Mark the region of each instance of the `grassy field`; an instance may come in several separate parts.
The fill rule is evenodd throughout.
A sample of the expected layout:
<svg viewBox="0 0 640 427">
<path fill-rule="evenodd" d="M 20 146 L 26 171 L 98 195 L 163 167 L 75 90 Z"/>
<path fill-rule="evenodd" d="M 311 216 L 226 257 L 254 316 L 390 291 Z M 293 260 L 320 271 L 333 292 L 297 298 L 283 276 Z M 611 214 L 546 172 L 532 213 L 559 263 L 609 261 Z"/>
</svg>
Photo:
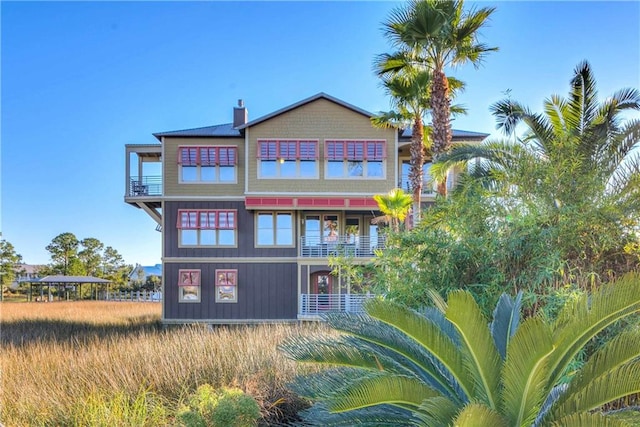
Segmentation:
<svg viewBox="0 0 640 427">
<path fill-rule="evenodd" d="M 273 325 L 239 327 L 208 327 L 195 325 L 162 329 L 159 323 L 161 306 L 156 303 L 139 303 L 89 301 L 85 302 L 23 303 L 0 303 L 0 361 L 2 386 L 0 390 L 0 420 L 7 427 L 57 425 L 114 425 L 113 419 L 108 420 L 99 413 L 131 411 L 122 418 L 130 420 L 118 425 L 173 425 L 172 415 L 186 397 L 202 384 L 239 387 L 257 400 L 262 409 L 262 425 L 275 425 L 292 417 L 306 403 L 286 390 L 285 386 L 301 368 L 277 351 L 276 346 L 288 337 L 301 334 L 310 335 L 327 332 L 323 326 Z"/>
</svg>

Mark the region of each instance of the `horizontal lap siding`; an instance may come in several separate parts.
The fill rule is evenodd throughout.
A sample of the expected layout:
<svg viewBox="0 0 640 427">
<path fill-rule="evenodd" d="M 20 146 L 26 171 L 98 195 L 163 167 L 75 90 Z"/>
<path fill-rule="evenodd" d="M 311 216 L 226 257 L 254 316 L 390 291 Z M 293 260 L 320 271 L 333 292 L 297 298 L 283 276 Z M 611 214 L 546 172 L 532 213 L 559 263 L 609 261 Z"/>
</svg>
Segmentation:
<svg viewBox="0 0 640 427">
<path fill-rule="evenodd" d="M 293 263 L 213 263 L 165 263 L 165 286 L 164 301 L 165 307 L 164 320 L 170 321 L 209 320 L 225 321 L 260 320 L 295 320 L 297 316 L 297 265 Z M 238 269 L 238 303 L 215 303 L 215 269 Z M 178 269 L 201 269 L 201 303 L 181 303 L 178 299 Z"/>
<path fill-rule="evenodd" d="M 248 156 L 249 162 L 246 166 L 248 171 L 248 192 L 279 193 L 300 192 L 304 193 L 313 192 L 338 194 L 339 193 L 385 193 L 396 186 L 395 177 L 395 165 L 396 153 L 394 129 L 382 129 L 373 127 L 368 117 L 325 99 L 320 99 L 253 126 L 248 130 L 249 140 Z M 305 139 L 318 140 L 319 156 L 319 179 L 258 179 L 257 143 L 259 139 L 276 139 Z M 385 179 L 358 179 L 350 178 L 325 180 L 325 166 L 324 143 L 326 139 L 385 140 L 387 150 L 386 175 Z"/>
</svg>

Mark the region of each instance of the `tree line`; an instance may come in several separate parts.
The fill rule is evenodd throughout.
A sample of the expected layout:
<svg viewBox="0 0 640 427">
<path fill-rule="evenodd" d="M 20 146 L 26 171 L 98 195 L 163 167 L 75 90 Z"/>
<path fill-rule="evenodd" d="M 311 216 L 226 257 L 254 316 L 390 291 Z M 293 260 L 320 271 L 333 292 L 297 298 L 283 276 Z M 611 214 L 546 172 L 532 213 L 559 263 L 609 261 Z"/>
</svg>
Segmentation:
<svg viewBox="0 0 640 427">
<path fill-rule="evenodd" d="M 79 239 L 71 232 L 60 233 L 45 247 L 50 255 L 50 263 L 38 267 L 36 273 L 41 277 L 50 275 L 91 276 L 110 280 L 116 289 L 128 290 L 131 286 L 140 287 L 146 285 L 141 278 L 134 278 L 133 283 L 129 283 L 129 275 L 133 269 L 132 264 L 127 264 L 118 250 L 105 244 L 96 238 L 90 237 Z M 23 266 L 23 258 L 9 241 L 0 239 L 0 279 L 4 289 L 25 273 Z M 156 283 L 150 283 L 155 287 Z"/>
</svg>

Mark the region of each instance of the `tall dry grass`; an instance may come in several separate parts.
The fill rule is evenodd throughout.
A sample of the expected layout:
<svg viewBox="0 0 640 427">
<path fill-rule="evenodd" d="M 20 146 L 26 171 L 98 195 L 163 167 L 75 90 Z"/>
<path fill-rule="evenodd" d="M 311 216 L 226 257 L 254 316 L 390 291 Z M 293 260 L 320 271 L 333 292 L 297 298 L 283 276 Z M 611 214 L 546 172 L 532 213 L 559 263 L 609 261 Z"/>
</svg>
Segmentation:
<svg viewBox="0 0 640 427">
<path fill-rule="evenodd" d="M 302 402 L 286 390 L 285 384 L 295 376 L 300 367 L 277 351 L 277 345 L 288 337 L 301 334 L 312 335 L 326 332 L 322 326 L 272 325 L 209 328 L 199 325 L 162 329 L 159 325 L 160 305 L 149 303 L 95 302 L 60 302 L 56 303 L 2 303 L 0 329 L 2 381 L 0 419 L 7 426 L 74 425 L 86 401 L 125 395 L 136 401 L 141 392 L 157 395 L 172 410 L 201 384 L 239 387 L 257 399 L 263 409 L 266 423 L 291 416 Z"/>
</svg>

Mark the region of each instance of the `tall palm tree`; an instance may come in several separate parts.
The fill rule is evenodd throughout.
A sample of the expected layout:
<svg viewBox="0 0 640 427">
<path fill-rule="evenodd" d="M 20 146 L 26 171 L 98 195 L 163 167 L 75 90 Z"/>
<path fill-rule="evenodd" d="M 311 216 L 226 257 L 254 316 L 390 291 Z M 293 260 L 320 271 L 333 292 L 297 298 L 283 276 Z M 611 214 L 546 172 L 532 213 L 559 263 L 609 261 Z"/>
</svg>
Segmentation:
<svg viewBox="0 0 640 427">
<path fill-rule="evenodd" d="M 402 73 L 381 77 L 383 86 L 386 92 L 390 97 L 393 110 L 379 114 L 371 119 L 373 125 L 379 127 L 385 127 L 404 128 L 407 124 L 411 126 L 412 132 L 410 147 L 410 161 L 409 182 L 413 197 L 413 226 L 419 221 L 421 213 L 421 197 L 423 190 L 424 176 L 423 166 L 425 162 L 426 149 L 430 148 L 431 142 L 430 136 L 431 128 L 425 128 L 424 121 L 430 109 L 430 98 L 431 72 L 427 69 L 421 69 L 406 67 Z M 450 83 L 453 92 L 464 90 L 464 82 L 451 78 Z M 455 105 L 451 107 L 453 113 L 464 113 L 467 111 L 461 106 Z M 380 68 L 384 68 L 386 64 L 376 64 Z"/>
<path fill-rule="evenodd" d="M 380 210 L 383 214 L 383 216 L 374 218 L 373 222 L 378 222 L 382 221 L 390 223 L 392 229 L 395 233 L 399 231 L 399 224 L 406 219 L 413 202 L 412 196 L 406 193 L 401 189 L 396 188 L 383 195 L 373 195 L 374 199 L 378 204 Z"/>
<path fill-rule="evenodd" d="M 618 91 L 601 103 L 598 102 L 595 79 L 589 63 L 584 61 L 575 68 L 568 97 L 553 95 L 544 102 L 544 114 L 535 113 L 516 101 L 502 100 L 491 107 L 498 121 L 498 128 L 508 135 L 514 136 L 517 126 L 524 125 L 524 135 L 514 141 L 494 141 L 478 146 L 461 146 L 442 156 L 439 163 L 433 166 L 434 174 L 442 173 L 454 165 L 474 165 L 470 173 L 477 179 L 482 179 L 494 189 L 507 189 L 526 203 L 544 205 L 549 210 L 556 210 L 564 206 L 576 207 L 614 205 L 624 216 L 633 215 L 640 207 L 640 119 L 623 120 L 623 114 L 629 111 L 640 111 L 640 90 L 628 88 Z"/>
<path fill-rule="evenodd" d="M 450 118 L 450 83 L 445 73 L 445 68 L 470 62 L 477 66 L 487 53 L 498 49 L 478 42 L 478 34 L 496 8 L 489 7 L 464 11 L 464 0 L 412 0 L 407 5 L 395 9 L 384 25 L 385 34 L 399 51 L 394 53 L 380 55 L 376 61 L 381 65 L 379 75 L 394 74 L 408 67 L 425 67 L 431 70 L 430 103 L 433 120 L 433 144 L 432 151 L 435 159 L 449 150 L 452 138 Z M 446 178 L 438 183 L 438 194 L 447 195 Z"/>
<path fill-rule="evenodd" d="M 304 416 L 313 425 L 392 425 L 529 427 L 558 426 L 574 427 L 601 426 L 629 427 L 640 423 L 640 412 L 602 410 L 605 405 L 640 391 L 640 332 L 636 329 L 615 328 L 610 340 L 593 354 L 579 370 L 571 366 L 574 359 L 593 338 L 619 321 L 640 312 L 640 275 L 631 274 L 567 303 L 555 320 L 540 315 L 521 321 L 520 316 L 520 296 L 513 299 L 503 294 L 493 313 L 493 321 L 489 324 L 471 295 L 466 291 L 455 291 L 433 308 L 419 313 L 387 300 L 372 300 L 365 304 L 366 315 L 333 312 L 326 317 L 329 325 L 343 333 L 324 338 L 292 338 L 281 347 L 289 357 L 297 361 L 321 364 L 329 368 L 298 379 L 294 387 L 298 393 L 318 402 Z"/>
<path fill-rule="evenodd" d="M 603 101 L 598 101 L 595 79 L 589 63 L 583 61 L 575 68 L 567 98 L 554 95 L 545 100 L 543 113 L 536 113 L 517 102 L 509 99 L 496 103 L 492 108 L 500 129 L 510 137 L 505 141 L 492 141 L 475 147 L 467 146 L 456 147 L 431 168 L 435 175 L 442 174 L 454 165 L 469 165 L 469 179 L 482 181 L 490 196 L 510 202 L 514 212 L 536 212 L 538 220 L 548 228 L 563 230 L 562 239 L 556 243 L 571 267 L 578 267 L 584 271 L 607 273 L 606 254 L 622 254 L 626 242 L 633 240 L 634 229 L 640 225 L 637 214 L 640 210 L 640 118 L 624 120 L 625 113 L 640 111 L 640 91 L 636 89 L 621 89 Z M 524 132 L 515 135 L 516 127 Z"/>
</svg>

